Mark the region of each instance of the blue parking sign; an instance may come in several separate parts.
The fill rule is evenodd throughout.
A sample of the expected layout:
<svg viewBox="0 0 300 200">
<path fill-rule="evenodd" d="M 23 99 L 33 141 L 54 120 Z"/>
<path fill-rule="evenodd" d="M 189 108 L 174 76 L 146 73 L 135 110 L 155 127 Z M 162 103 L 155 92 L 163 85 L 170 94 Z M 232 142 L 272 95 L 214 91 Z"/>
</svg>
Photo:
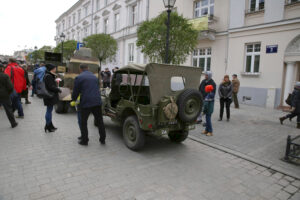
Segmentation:
<svg viewBox="0 0 300 200">
<path fill-rule="evenodd" d="M 82 47 L 84 47 L 84 43 L 77 42 L 77 50 L 78 50 Z"/>
</svg>

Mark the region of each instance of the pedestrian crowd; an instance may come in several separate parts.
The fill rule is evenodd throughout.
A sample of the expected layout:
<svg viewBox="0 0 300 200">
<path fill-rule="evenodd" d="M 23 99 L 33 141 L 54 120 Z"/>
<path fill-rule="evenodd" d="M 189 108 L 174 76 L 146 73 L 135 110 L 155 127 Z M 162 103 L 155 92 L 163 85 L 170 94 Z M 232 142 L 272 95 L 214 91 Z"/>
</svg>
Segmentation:
<svg viewBox="0 0 300 200">
<path fill-rule="evenodd" d="M 0 106 L 3 106 L 12 128 L 16 127 L 18 124 L 15 119 L 14 112 L 18 112 L 17 118 L 24 118 L 24 114 L 21 99 L 25 98 L 25 104 L 31 104 L 28 98 L 29 89 L 32 88 L 31 98 L 37 95 L 43 98 L 43 102 L 46 107 L 44 132 L 53 132 L 57 130 L 52 121 L 52 114 L 54 106 L 59 100 L 59 95 L 62 91 L 58 86 L 57 81 L 56 66 L 52 64 L 46 64 L 34 65 L 32 82 L 29 81 L 27 65 L 19 65 L 15 59 L 10 58 L 7 67 L 0 63 Z M 99 142 L 105 144 L 106 135 L 101 106 L 102 105 L 101 98 L 99 80 L 92 72 L 90 72 L 87 65 L 81 63 L 80 68 L 80 74 L 75 78 L 71 106 L 76 106 L 78 123 L 81 133 L 78 143 L 81 145 L 88 145 L 89 140 L 88 135 L 87 121 L 90 114 L 93 114 L 95 119 L 95 125 L 97 125 L 100 137 Z M 198 124 L 202 123 L 202 118 L 205 114 L 205 123 L 203 123 L 205 129 L 202 133 L 208 136 L 213 136 L 213 129 L 211 119 L 214 110 L 215 94 L 219 95 L 220 108 L 219 113 L 219 121 L 223 120 L 224 109 L 225 109 L 227 122 L 230 122 L 230 106 L 233 101 L 235 109 L 239 109 L 238 94 L 240 86 L 240 82 L 237 75 L 233 73 L 231 81 L 229 75 L 225 75 L 218 87 L 212 77 L 212 72 L 206 71 L 204 79 L 200 82 L 199 90 L 203 98 L 203 112 L 198 116 L 197 121 Z M 300 128 L 300 82 L 296 82 L 293 92 L 286 101 L 292 108 L 289 114 L 280 118 L 280 122 L 282 125 L 285 119 L 291 119 L 297 116 L 297 128 Z M 100 72 L 103 88 L 111 88 L 111 78 L 112 74 L 108 68 Z M 122 82 L 122 76 L 116 75 L 116 86 Z M 113 73 L 120 68 L 116 67 L 112 71 Z"/>
</svg>

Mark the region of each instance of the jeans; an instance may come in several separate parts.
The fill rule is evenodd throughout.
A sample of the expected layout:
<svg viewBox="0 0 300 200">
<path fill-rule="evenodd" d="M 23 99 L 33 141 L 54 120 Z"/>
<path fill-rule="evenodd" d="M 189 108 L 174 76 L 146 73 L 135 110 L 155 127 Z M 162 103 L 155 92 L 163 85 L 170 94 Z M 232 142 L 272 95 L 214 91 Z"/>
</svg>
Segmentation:
<svg viewBox="0 0 300 200">
<path fill-rule="evenodd" d="M 210 133 L 214 132 L 213 131 L 211 119 L 211 114 L 207 114 L 205 115 L 206 117 L 206 129 L 205 130 Z"/>
<path fill-rule="evenodd" d="M 80 112 L 81 114 L 81 135 L 82 141 L 87 142 L 89 141 L 88 136 L 87 120 L 91 112 L 93 114 L 97 124 L 100 137 L 100 141 L 105 141 L 106 135 L 106 133 L 103 121 L 102 110 L 101 106 L 94 106 L 96 107 L 85 108 L 81 108 Z"/>
<path fill-rule="evenodd" d="M 21 102 L 21 94 L 16 93 L 16 91 L 13 91 L 12 95 L 11 93 L 11 97 L 13 112 L 16 110 L 18 110 L 18 115 L 20 116 L 24 116 L 23 110 Z"/>
<path fill-rule="evenodd" d="M 36 94 L 36 82 L 34 79 L 32 82 L 32 92 L 31 96 L 35 96 L 33 95 Z"/>
<path fill-rule="evenodd" d="M 0 104 L 2 104 L 5 110 L 7 117 L 9 120 L 12 126 L 13 125 L 16 123 L 15 118 L 13 114 L 12 104 L 10 99 L 6 100 L 2 100 L 1 99 Z"/>
<path fill-rule="evenodd" d="M 293 112 L 294 113 L 291 113 L 287 115 L 286 114 L 286 118 L 290 118 L 291 119 L 297 116 L 297 123 L 300 123 L 300 114 L 297 114 Z"/>
<path fill-rule="evenodd" d="M 224 106 L 225 104 L 226 108 L 227 119 L 230 119 L 230 105 L 232 101 L 230 100 L 232 99 L 226 98 L 227 99 L 221 98 L 220 99 L 220 119 L 224 118 L 223 117 L 224 110 Z"/>
<path fill-rule="evenodd" d="M 51 106 L 47 106 L 45 117 L 46 121 L 46 125 L 50 125 L 52 122 L 52 117 L 53 105 Z"/>
</svg>

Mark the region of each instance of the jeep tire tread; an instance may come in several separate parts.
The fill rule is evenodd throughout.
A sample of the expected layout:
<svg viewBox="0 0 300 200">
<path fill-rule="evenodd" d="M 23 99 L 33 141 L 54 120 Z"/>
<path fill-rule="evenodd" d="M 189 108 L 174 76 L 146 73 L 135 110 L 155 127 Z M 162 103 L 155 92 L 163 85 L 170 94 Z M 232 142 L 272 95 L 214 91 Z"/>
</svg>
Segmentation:
<svg viewBox="0 0 300 200">
<path fill-rule="evenodd" d="M 179 109 L 178 113 L 179 119 L 183 122 L 187 123 L 191 123 L 195 122 L 197 118 L 201 112 L 202 108 L 202 104 L 203 102 L 201 93 L 198 90 L 194 89 L 187 89 L 181 93 L 177 101 L 177 104 Z"/>
<path fill-rule="evenodd" d="M 189 132 L 187 131 L 176 131 L 172 132 L 169 132 L 168 136 L 171 141 L 173 142 L 180 143 L 184 141 L 188 136 Z"/>
<path fill-rule="evenodd" d="M 137 117 L 135 116 L 130 116 L 126 118 L 123 125 L 123 138 L 125 143 L 128 148 L 135 151 L 140 149 L 144 146 L 145 140 L 145 135 L 144 131 L 140 128 Z"/>
</svg>

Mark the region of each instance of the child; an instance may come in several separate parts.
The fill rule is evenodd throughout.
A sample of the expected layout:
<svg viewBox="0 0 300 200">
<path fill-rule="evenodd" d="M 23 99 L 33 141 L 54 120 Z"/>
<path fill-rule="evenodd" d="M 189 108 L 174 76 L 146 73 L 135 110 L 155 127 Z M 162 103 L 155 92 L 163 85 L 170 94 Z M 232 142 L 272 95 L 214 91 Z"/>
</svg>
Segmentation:
<svg viewBox="0 0 300 200">
<path fill-rule="evenodd" d="M 202 133 L 206 135 L 207 136 L 212 136 L 213 134 L 213 132 L 211 120 L 211 116 L 213 112 L 214 108 L 214 99 L 215 95 L 213 91 L 214 91 L 214 89 L 212 85 L 207 85 L 205 88 L 205 92 L 208 93 L 204 100 L 203 114 L 204 113 L 206 117 L 206 127 L 204 131 Z"/>
</svg>

